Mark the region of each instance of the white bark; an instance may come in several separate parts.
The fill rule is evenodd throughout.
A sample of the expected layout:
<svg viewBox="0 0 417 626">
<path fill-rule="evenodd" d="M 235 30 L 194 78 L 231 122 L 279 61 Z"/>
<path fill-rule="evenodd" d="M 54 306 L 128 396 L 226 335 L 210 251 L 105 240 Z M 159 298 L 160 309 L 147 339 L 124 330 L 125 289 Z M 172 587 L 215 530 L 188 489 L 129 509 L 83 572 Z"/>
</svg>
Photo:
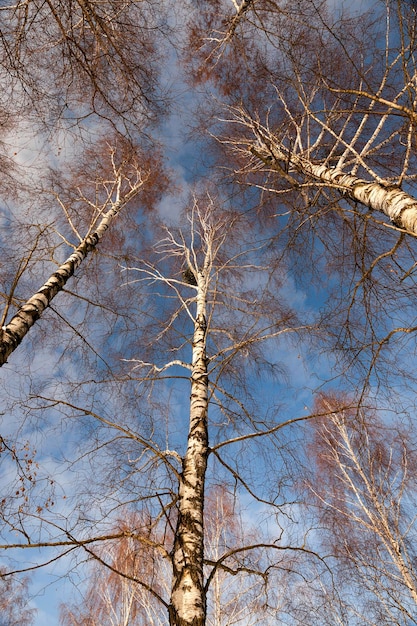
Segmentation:
<svg viewBox="0 0 417 626">
<path fill-rule="evenodd" d="M 385 186 L 376 182 L 367 181 L 345 173 L 341 170 L 329 168 L 323 165 L 317 165 L 308 161 L 304 162 L 300 159 L 296 159 L 295 168 L 303 169 L 305 173 L 319 180 L 337 188 L 343 194 L 373 210 L 382 212 L 397 226 L 417 236 L 417 199 L 396 187 Z"/>
<path fill-rule="evenodd" d="M 173 583 L 169 613 L 171 626 L 204 626 L 206 617 L 206 602 L 203 575 L 204 537 L 203 521 L 204 503 L 204 488 L 208 451 L 207 415 L 208 411 L 208 384 L 206 350 L 206 299 L 207 283 L 204 269 L 197 276 L 197 308 L 194 328 L 191 383 L 190 418 L 188 441 L 179 487 L 178 508 L 178 518 L 173 551 Z"/>
<path fill-rule="evenodd" d="M 66 260 L 49 278 L 34 295 L 32 295 L 13 317 L 7 325 L 3 326 L 0 332 L 0 366 L 7 362 L 8 357 L 16 349 L 30 329 L 37 321 L 56 295 L 60 292 L 77 269 L 90 252 L 96 248 L 110 224 L 123 208 L 140 190 L 142 183 L 132 187 L 128 193 L 115 201 L 111 207 L 104 215 L 94 232 L 86 236 L 77 248 Z"/>
<path fill-rule="evenodd" d="M 293 171 L 308 177 L 312 178 L 338 190 L 341 194 L 374 210 L 384 213 L 395 225 L 413 235 L 417 235 L 417 199 L 399 188 L 372 181 L 367 181 L 350 174 L 346 174 L 342 170 L 315 163 L 297 155 L 287 155 L 274 145 L 269 144 L 267 150 L 260 151 L 252 146 L 251 152 L 271 169 L 275 169 L 281 174 L 286 174 L 285 178 L 295 184 L 295 180 L 287 173 Z"/>
<path fill-rule="evenodd" d="M 253 1 L 254 0 L 244 0 L 239 4 L 234 0 L 232 1 L 236 9 L 236 13 L 233 17 L 230 24 L 229 30 L 226 37 L 227 41 L 231 39 L 237 27 L 243 16 L 249 8 Z"/>
<path fill-rule="evenodd" d="M 341 501 L 328 501 L 325 495 L 319 496 L 324 506 L 334 509 L 336 514 L 341 514 L 365 533 L 378 537 L 398 573 L 397 584 L 405 586 L 413 601 L 417 606 L 417 585 L 412 559 L 408 553 L 408 540 L 403 528 L 408 526 L 406 519 L 402 519 L 402 500 L 406 493 L 407 469 L 407 454 L 403 452 L 403 466 L 396 470 L 390 463 L 381 467 L 373 456 L 373 449 L 369 434 L 366 429 L 362 429 L 360 445 L 357 439 L 360 426 L 353 431 L 346 421 L 344 411 L 328 414 L 329 426 L 323 426 L 322 437 L 327 445 L 327 456 L 332 462 L 334 472 L 341 482 L 340 495 Z M 356 557 L 354 552 L 348 556 L 355 561 Z M 361 448 L 367 452 L 361 457 Z M 327 407 L 331 412 L 332 406 L 327 403 Z"/>
</svg>

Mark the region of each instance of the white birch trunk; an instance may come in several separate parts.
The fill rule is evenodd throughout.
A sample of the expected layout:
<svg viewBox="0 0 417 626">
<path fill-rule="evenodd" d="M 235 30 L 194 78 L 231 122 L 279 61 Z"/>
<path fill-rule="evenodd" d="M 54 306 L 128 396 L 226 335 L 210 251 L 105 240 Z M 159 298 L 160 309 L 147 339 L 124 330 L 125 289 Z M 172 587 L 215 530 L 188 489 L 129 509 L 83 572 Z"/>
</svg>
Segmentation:
<svg viewBox="0 0 417 626">
<path fill-rule="evenodd" d="M 190 418 L 187 448 L 183 461 L 183 469 L 179 486 L 178 503 L 178 518 L 172 555 L 173 569 L 173 582 L 169 612 L 170 626 L 204 626 L 206 618 L 206 599 L 203 576 L 204 539 L 203 524 L 205 478 L 208 452 L 208 433 L 207 424 L 208 402 L 208 383 L 206 349 L 206 280 L 203 272 L 199 272 L 197 278 L 198 287 L 196 319 L 194 327 L 191 384 Z"/>
<path fill-rule="evenodd" d="M 373 210 L 382 212 L 397 226 L 417 236 L 417 199 L 403 191 L 399 187 L 391 186 L 385 186 L 379 183 L 367 181 L 345 173 L 340 170 L 308 162 L 303 162 L 302 167 L 306 173 L 338 189 L 342 195 L 343 194 Z"/>
<path fill-rule="evenodd" d="M 297 155 L 288 156 L 282 152 L 275 145 L 269 144 L 267 155 L 252 147 L 251 152 L 271 168 L 285 174 L 283 167 L 284 162 L 286 169 L 294 170 L 303 175 L 317 180 L 337 190 L 343 195 L 372 209 L 384 213 L 397 226 L 412 234 L 417 235 L 417 199 L 395 186 L 384 185 L 377 182 L 367 181 L 346 173 L 336 168 L 331 168 L 321 164 L 316 164 Z M 271 152 L 274 157 L 271 161 Z"/>
<path fill-rule="evenodd" d="M 8 357 L 19 345 L 30 329 L 37 321 L 59 291 L 61 291 L 73 274 L 90 252 L 96 248 L 110 224 L 120 211 L 139 191 L 141 185 L 133 187 L 123 198 L 118 199 L 102 218 L 95 232 L 86 236 L 77 248 L 66 260 L 49 278 L 36 293 L 29 298 L 24 305 L 20 308 L 7 325 L 3 326 L 0 332 L 0 366 L 7 362 Z"/>
</svg>

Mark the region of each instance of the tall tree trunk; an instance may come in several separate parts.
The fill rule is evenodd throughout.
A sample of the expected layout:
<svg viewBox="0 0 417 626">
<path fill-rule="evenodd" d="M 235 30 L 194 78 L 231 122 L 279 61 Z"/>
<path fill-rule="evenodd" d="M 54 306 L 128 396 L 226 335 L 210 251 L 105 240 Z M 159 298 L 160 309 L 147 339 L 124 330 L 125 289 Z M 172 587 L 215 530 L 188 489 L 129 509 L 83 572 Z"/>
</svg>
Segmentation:
<svg viewBox="0 0 417 626">
<path fill-rule="evenodd" d="M 57 270 L 49 278 L 35 294 L 31 296 L 12 318 L 9 323 L 0 329 L 0 367 L 7 362 L 8 357 L 19 345 L 30 329 L 41 316 L 43 312 L 50 304 L 53 299 L 64 287 L 76 270 L 91 251 L 95 249 L 113 220 L 121 210 L 139 191 L 141 184 L 132 188 L 127 194 L 115 201 L 111 208 L 107 211 L 101 220 L 95 232 L 87 235 L 76 249 Z"/>
<path fill-rule="evenodd" d="M 203 577 L 204 538 L 203 530 L 204 487 L 208 453 L 208 430 L 207 425 L 208 403 L 208 380 L 206 350 L 206 280 L 203 272 L 199 272 L 197 279 L 197 307 L 193 338 L 193 350 L 191 384 L 190 417 L 187 449 L 183 461 L 183 469 L 179 486 L 178 517 L 172 556 L 173 566 L 173 581 L 169 614 L 170 626 L 204 626 L 206 619 L 206 598 Z"/>
</svg>

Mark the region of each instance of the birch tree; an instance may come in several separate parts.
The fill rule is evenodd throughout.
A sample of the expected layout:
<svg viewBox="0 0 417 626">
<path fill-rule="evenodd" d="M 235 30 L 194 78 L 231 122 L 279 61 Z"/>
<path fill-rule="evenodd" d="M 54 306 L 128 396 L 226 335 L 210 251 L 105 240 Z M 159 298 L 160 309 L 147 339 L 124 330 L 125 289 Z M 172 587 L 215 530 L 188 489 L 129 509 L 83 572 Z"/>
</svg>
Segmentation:
<svg viewBox="0 0 417 626">
<path fill-rule="evenodd" d="M 168 278 L 157 268 L 148 263 L 136 269 L 143 277 L 138 280 L 166 284 L 179 298 L 179 306 L 171 315 L 169 326 L 160 332 L 164 336 L 176 322 L 183 309 L 191 322 L 190 332 L 192 349 L 191 362 L 176 359 L 160 367 L 150 363 L 137 362 L 136 368 L 150 367 L 154 376 L 177 366 L 188 372 L 191 388 L 190 394 L 189 427 L 186 449 L 182 456 L 177 457 L 177 452 L 169 452 L 180 464 L 181 472 L 177 474 L 176 516 L 171 554 L 172 564 L 172 587 L 169 605 L 169 619 L 171 625 L 205 624 L 207 613 L 207 591 L 211 581 L 211 575 L 206 581 L 204 574 L 204 496 L 207 480 L 207 466 L 209 454 L 214 454 L 222 461 L 214 446 L 209 444 L 209 407 L 211 399 L 231 420 L 229 401 L 237 407 L 232 412 L 243 413 L 252 425 L 251 416 L 244 407 L 243 398 L 238 398 L 222 387 L 219 376 L 225 376 L 236 355 L 268 340 L 273 340 L 291 329 L 285 325 L 291 320 L 291 312 L 283 310 L 281 322 L 272 321 L 265 326 L 262 318 L 269 315 L 266 309 L 260 308 L 261 317 L 241 322 L 242 326 L 239 332 L 236 319 L 233 324 L 234 330 L 216 325 L 216 308 L 246 311 L 251 302 L 249 295 L 238 292 L 235 296 L 222 286 L 221 277 L 222 271 L 236 273 L 240 268 L 235 264 L 245 253 L 239 250 L 236 254 L 224 257 L 224 247 L 234 241 L 240 231 L 238 215 L 221 215 L 216 219 L 216 208 L 210 200 L 204 209 L 195 203 L 189 216 L 191 233 L 190 244 L 186 243 L 185 234 L 180 230 L 177 235 L 169 229 L 159 246 L 159 254 L 179 260 L 183 265 L 181 280 Z M 184 282 L 195 294 L 191 298 L 182 296 L 178 289 Z M 261 541 L 248 551 L 263 546 Z M 239 476 L 232 469 L 232 475 Z M 252 268 L 251 264 L 242 267 Z"/>
<path fill-rule="evenodd" d="M 312 424 L 313 437 L 309 449 L 314 465 L 314 479 L 307 481 L 315 500 L 317 515 L 324 530 L 322 540 L 335 561 L 332 571 L 340 580 L 340 595 L 350 616 L 349 623 L 364 623 L 367 619 L 370 623 L 415 624 L 416 586 L 415 557 L 413 548 L 415 529 L 414 501 L 415 497 L 415 474 L 414 429 L 396 418 L 384 420 L 370 409 L 339 410 L 340 400 L 346 405 L 346 399 L 322 396 L 319 404 L 333 410 L 333 414 Z M 352 604 L 350 597 L 352 593 L 359 601 Z"/>
<path fill-rule="evenodd" d="M 402 372 L 403 347 L 408 340 L 412 347 L 415 325 L 410 303 L 414 300 L 415 234 L 415 157 L 414 136 L 415 100 L 415 7 L 403 2 L 374 3 L 368 9 L 330 7 L 324 2 L 279 3 L 255 1 L 244 7 L 238 3 L 208 3 L 190 27 L 190 67 L 196 82 L 212 85 L 220 92 L 204 122 L 218 146 L 214 148 L 221 164 L 228 160 L 231 180 L 238 185 L 245 199 L 258 190 L 258 200 L 266 216 L 273 214 L 279 222 L 275 242 L 281 254 L 289 256 L 292 269 L 303 282 L 307 254 L 316 275 L 308 274 L 308 285 L 316 281 L 317 291 L 327 293 L 329 344 L 343 359 L 345 369 L 348 363 L 360 372 L 357 383 L 366 389 L 371 379 L 386 383 L 393 371 Z M 388 293 L 396 293 L 397 303 L 391 308 Z M 326 278 L 337 274 L 339 283 L 336 287 Z"/>
<path fill-rule="evenodd" d="M 229 571 L 220 567 L 216 567 L 209 572 L 212 579 L 207 596 L 207 616 L 206 623 L 210 626 L 232 626 L 243 622 L 249 626 L 254 626 L 268 620 L 268 611 L 265 606 L 264 579 L 256 574 L 255 564 L 260 571 L 260 566 L 263 556 L 261 550 L 254 550 L 251 560 L 252 570 L 248 567 L 242 569 L 236 585 L 231 579 Z M 225 552 L 229 552 L 229 570 L 232 562 L 232 556 L 233 550 L 243 545 L 254 545 L 258 542 L 259 534 L 258 529 L 245 518 L 242 503 L 238 501 L 237 495 L 230 493 L 224 485 L 211 487 L 206 495 L 204 516 L 205 528 L 205 554 L 206 570 L 208 564 L 212 565 L 219 562 Z M 241 564 L 236 560 L 234 566 L 238 568 Z"/>
<path fill-rule="evenodd" d="M 4 363 L 35 323 L 39 322 L 6 365 L 4 439 L 28 436 L 39 441 L 43 458 L 36 477 L 25 471 L 26 490 L 14 489 L 20 473 L 4 476 L 6 496 L 0 509 L 4 550 L 12 555 L 45 548 L 35 567 L 72 555 L 82 561 L 85 556 L 126 578 L 110 544 L 144 536 L 135 529 L 113 526 L 121 510 L 151 521 L 151 545 L 171 571 L 170 591 L 146 583 L 147 572 L 136 572 L 133 582 L 149 592 L 172 626 L 206 625 L 208 593 L 227 579 L 261 581 L 265 619 L 297 620 L 301 613 L 286 591 L 295 589 L 314 604 L 317 597 L 338 598 L 327 588 L 317 596 L 313 582 L 328 563 L 317 556 L 294 502 L 294 459 L 304 443 L 293 434 L 297 425 L 317 414 L 334 416 L 332 407 L 309 411 L 311 382 L 294 392 L 301 375 L 296 367 L 286 390 L 280 385 L 286 364 L 297 357 L 289 338 L 308 330 L 334 358 L 324 379 L 345 375 L 346 384 L 360 386 L 360 405 L 369 389 L 392 396 L 393 384 L 402 383 L 395 401 L 407 403 L 415 382 L 412 350 L 415 334 L 415 151 L 414 8 L 404 3 L 377 3 L 377 12 L 348 13 L 308 0 L 292 3 L 257 0 L 237 2 L 200 1 L 189 12 L 181 83 L 206 85 L 216 98 L 201 97 L 196 126 L 206 131 L 192 174 L 198 179 L 211 149 L 210 176 L 216 163 L 217 195 L 192 202 L 184 221 L 172 210 L 165 225 L 142 209 L 158 206 L 163 192 L 175 193 L 161 165 L 159 120 L 164 90 L 156 81 L 167 30 L 166 15 L 146 2 L 4 2 L 1 59 L 5 120 L 28 137 L 36 128 L 46 146 L 47 161 L 25 169 L 24 182 L 9 199 L 13 225 L 2 244 L 8 259 L 1 294 L 5 302 L 0 349 Z M 212 557 L 205 548 L 204 518 L 207 487 L 217 482 L 247 499 L 259 518 L 260 538 L 224 548 Z M 20 161 L 5 147 L 9 191 Z M 10 562 L 9 574 L 30 567 L 24 557 Z M 296 393 L 307 397 L 304 411 L 293 406 Z M 298 317 L 285 301 L 289 293 L 301 308 Z M 320 293 L 320 320 L 311 310 Z M 11 455 L 4 451 L 2 462 L 9 471 Z M 263 528 L 263 519 L 272 520 L 273 534 Z M 41 435 L 55 444 L 52 456 Z M 401 575 L 409 566 L 402 556 Z M 68 482 L 77 488 L 67 496 Z M 17 376 L 20 368 L 32 378 Z"/>
<path fill-rule="evenodd" d="M 20 624 L 23 626 L 32 626 L 34 617 L 34 611 L 30 606 L 28 587 L 28 578 L 19 579 L 15 577 L 3 576 L 4 570 L 0 575 L 0 605 L 1 613 L 0 622 L 2 626 L 16 626 Z"/>
<path fill-rule="evenodd" d="M 156 602 L 149 589 L 161 594 L 169 588 L 169 572 L 162 556 L 153 546 L 155 539 L 150 520 L 136 519 L 131 514 L 127 514 L 126 518 L 119 520 L 114 529 L 115 533 L 125 529 L 126 535 L 115 541 L 101 546 L 95 558 L 89 563 L 86 590 L 75 604 L 62 603 L 61 607 L 60 622 L 65 626 L 132 626 L 146 623 L 150 626 L 162 626 L 166 621 L 162 606 Z"/>
<path fill-rule="evenodd" d="M 229 4 L 232 18 L 224 20 L 229 29 L 215 28 L 213 12 L 219 9 L 216 3 L 206 9 L 207 23 L 201 18 L 200 27 L 192 30 L 191 43 L 200 46 L 198 58 L 208 64 L 207 77 L 214 79 L 226 96 L 225 101 L 232 104 L 228 121 L 237 128 L 247 129 L 240 144 L 236 132 L 235 149 L 249 157 L 244 172 L 252 166 L 268 171 L 278 194 L 282 194 L 286 187 L 296 189 L 308 203 L 322 194 L 336 192 L 340 197 L 385 214 L 394 225 L 412 234 L 416 234 L 415 220 L 413 127 L 415 115 L 414 75 L 415 11 L 404 3 L 382 3 L 375 3 L 373 10 L 349 13 L 337 8 L 333 11 L 324 3 L 280 3 L 255 1 Z M 239 75 L 246 73 L 246 87 L 231 78 L 233 73 Z M 372 33 L 372 40 L 364 40 L 360 34 L 366 30 Z M 233 145 L 233 133 L 219 138 Z M 245 58 L 245 66 L 238 68 L 239 54 Z M 239 99 L 243 106 L 235 106 Z M 228 11 L 228 2 L 222 10 Z"/>
<path fill-rule="evenodd" d="M 284 302 L 283 276 L 270 273 L 266 243 L 238 212 L 217 207 L 210 195 L 191 204 L 184 227 L 162 227 L 162 236 L 146 256 L 124 267 L 124 285 L 119 286 L 119 299 L 125 289 L 130 300 L 137 286 L 142 313 L 134 342 L 129 332 L 122 362 L 117 351 L 111 377 L 107 368 L 93 370 L 91 382 L 84 364 L 85 383 L 64 381 L 34 387 L 26 405 L 32 415 L 50 416 L 52 432 L 58 416 L 66 431 L 65 441 L 77 441 L 72 450 L 66 449 L 64 465 L 77 474 L 77 493 L 59 504 L 59 478 L 54 479 L 52 503 L 40 505 L 40 481 L 36 480 L 19 513 L 9 508 L 3 512 L 4 530 L 11 528 L 24 539 L 23 543 L 3 544 L 4 550 L 47 548 L 43 562 L 73 554 L 81 566 L 84 554 L 123 579 L 126 573 L 110 548 L 121 541 L 143 543 L 143 531 L 134 523 L 115 528 L 114 519 L 123 510 L 147 520 L 146 550 L 154 551 L 169 570 L 170 589 L 160 588 L 156 578 L 149 582 L 148 572 L 139 569 L 131 580 L 147 593 L 171 625 L 207 624 L 213 609 L 208 610 L 207 599 L 215 588 L 219 602 L 226 602 L 227 611 L 219 623 L 230 624 L 249 619 L 245 605 L 255 607 L 259 621 L 279 615 L 283 605 L 274 589 L 283 571 L 289 579 L 302 569 L 303 555 L 311 556 L 296 528 L 287 533 L 285 492 L 277 500 L 277 478 L 275 472 L 258 471 L 261 463 L 270 468 L 285 454 L 283 430 L 294 428 L 310 416 L 289 414 L 285 419 L 276 409 L 274 387 L 284 369 L 274 355 L 277 347 L 308 327 L 312 320 L 301 322 Z M 212 548 L 203 519 L 213 513 L 206 508 L 206 491 L 219 482 L 238 498 L 245 497 L 260 521 L 264 515 L 274 522 L 275 533 L 259 527 L 256 533 L 233 533 L 230 524 L 226 541 L 218 540 L 216 552 Z M 271 402 L 264 389 L 258 401 L 248 376 L 271 381 Z M 239 596 L 234 605 L 226 590 L 230 576 Z M 282 466 L 279 482 L 289 480 L 289 459 Z M 248 454 L 257 455 L 257 464 L 248 463 Z"/>
<path fill-rule="evenodd" d="M 50 127 L 51 123 L 69 121 L 74 123 L 88 116 L 97 116 L 109 121 L 112 117 L 115 128 L 122 122 L 131 129 L 140 127 L 144 118 L 155 114 L 159 110 L 157 88 L 158 80 L 157 51 L 154 34 L 163 23 L 162 6 L 157 20 L 152 10 L 152 3 L 84 0 L 56 1 L 43 2 L 36 0 L 16 2 L 3 2 L 0 8 L 2 23 L 0 38 L 0 62 L 3 91 L 3 108 L 31 118 L 32 123 L 44 124 Z"/>
<path fill-rule="evenodd" d="M 163 53 L 163 40 L 156 37 L 163 29 L 164 18 L 162 8 L 155 14 L 150 3 L 78 0 L 71 2 L 29 0 L 1 3 L 0 54 L 1 110 L 2 216 L 8 233 L 3 244 L 7 252 L 7 266 L 2 274 L 1 296 L 3 300 L 1 362 L 2 366 L 32 325 L 38 320 L 86 257 L 94 250 L 121 210 L 135 198 L 141 189 L 141 205 L 148 208 L 153 184 L 156 198 L 166 182 L 159 148 L 148 131 L 162 116 L 162 103 L 166 109 L 167 99 L 159 89 L 159 55 Z M 61 254 L 64 244 L 68 246 L 66 257 Z M 45 258 L 50 257 L 51 264 L 45 263 Z"/>
<path fill-rule="evenodd" d="M 80 595 L 80 600 L 74 604 L 64 603 L 61 608 L 61 623 L 65 626 L 95 625 L 132 626 L 144 623 L 157 626 L 166 624 L 166 616 L 164 608 L 150 592 L 149 588 L 161 594 L 169 594 L 172 575 L 167 561 L 153 545 L 156 538 L 153 534 L 132 536 L 132 529 L 151 529 L 151 520 L 144 524 L 128 516 L 127 520 L 122 520 L 114 529 L 117 533 L 123 526 L 130 535 L 100 549 L 99 559 L 92 559 L 89 565 L 85 592 Z M 246 574 L 247 584 L 243 584 L 244 574 L 239 585 L 224 584 L 228 572 L 216 570 L 208 595 L 207 624 L 215 626 L 230 626 L 241 623 L 255 624 L 262 623 L 265 613 L 259 601 L 263 583 L 262 578 L 251 580 L 250 572 Z M 222 487 L 212 487 L 207 494 L 204 513 L 205 533 L 206 568 L 217 561 L 233 544 L 256 543 L 256 529 L 249 529 L 242 521 L 235 497 Z"/>
<path fill-rule="evenodd" d="M 52 196 L 63 212 L 64 226 L 78 243 L 74 244 L 66 237 L 65 231 L 56 233 L 63 243 L 74 250 L 68 258 L 56 268 L 45 283 L 19 307 L 14 306 L 15 291 L 21 276 L 26 268 L 23 262 L 16 276 L 12 290 L 8 295 L 2 318 L 2 336 L 0 342 L 0 366 L 4 364 L 9 356 L 17 347 L 30 329 L 50 305 L 53 299 L 66 285 L 68 281 L 86 258 L 88 254 L 95 250 L 105 234 L 117 217 L 121 210 L 141 192 L 143 192 L 142 202 L 147 203 L 146 194 L 157 193 L 152 170 L 159 166 L 155 158 L 147 160 L 145 156 L 133 155 L 131 147 L 121 151 L 112 145 L 96 146 L 99 155 L 102 149 L 108 152 L 100 154 L 104 162 L 109 161 L 109 172 L 92 172 L 96 180 L 87 181 L 88 190 L 78 186 L 78 198 L 73 193 L 70 199 L 72 207 L 59 194 L 58 190 L 51 190 Z M 80 206 L 87 219 L 88 229 L 86 235 L 80 235 L 76 222 L 80 220 L 80 213 L 74 214 L 74 203 Z M 9 309 L 17 308 L 16 313 L 8 320 Z"/>
</svg>

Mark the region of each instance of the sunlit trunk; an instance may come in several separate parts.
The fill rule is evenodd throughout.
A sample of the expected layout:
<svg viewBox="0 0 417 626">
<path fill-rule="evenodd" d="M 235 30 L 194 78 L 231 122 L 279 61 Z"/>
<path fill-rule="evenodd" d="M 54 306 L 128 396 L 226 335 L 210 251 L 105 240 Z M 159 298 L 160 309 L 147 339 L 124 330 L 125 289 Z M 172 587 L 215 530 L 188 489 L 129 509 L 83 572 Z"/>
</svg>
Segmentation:
<svg viewBox="0 0 417 626">
<path fill-rule="evenodd" d="M 0 366 L 7 362 L 8 357 L 19 345 L 30 329 L 37 321 L 56 295 L 62 290 L 68 281 L 90 252 L 95 249 L 112 221 L 126 204 L 131 199 L 138 193 L 140 186 L 136 186 L 122 198 L 114 203 L 112 207 L 106 212 L 95 231 L 84 238 L 82 242 L 60 267 L 56 270 L 35 294 L 31 296 L 12 318 L 9 323 L 0 329 Z"/>
<path fill-rule="evenodd" d="M 203 532 L 204 486 L 208 452 L 207 414 L 208 408 L 208 382 L 206 352 L 206 280 L 201 272 L 197 280 L 198 284 L 197 307 L 193 338 L 193 351 L 191 384 L 190 419 L 187 449 L 183 461 L 183 469 L 179 486 L 178 507 L 178 517 L 173 550 L 173 582 L 169 615 L 171 626 L 204 626 L 206 618 L 206 599 L 203 580 L 204 536 Z"/>
<path fill-rule="evenodd" d="M 342 195 L 343 194 L 373 210 L 383 212 L 396 225 L 412 233 L 417 235 L 417 200 L 396 186 L 385 186 L 375 182 L 366 181 L 345 173 L 338 169 L 303 161 L 297 159 L 295 164 L 298 169 L 302 167 L 305 173 L 309 174 L 322 181 L 328 183 L 338 189 Z"/>
<path fill-rule="evenodd" d="M 283 163 L 285 163 L 285 169 L 289 171 L 295 171 L 304 176 L 315 179 L 337 190 L 343 195 L 372 209 L 384 213 L 397 226 L 417 236 L 417 199 L 395 186 L 384 185 L 373 181 L 367 181 L 346 173 L 339 169 L 316 163 L 295 155 L 288 156 L 278 148 L 270 143 L 268 147 L 268 157 L 263 151 L 259 152 L 256 148 L 252 148 L 251 152 L 265 163 L 267 163 L 269 168 L 274 169 L 274 163 L 278 172 L 283 173 Z M 271 153 L 275 154 L 275 161 L 271 159 Z M 287 179 L 291 178 L 287 173 Z M 294 183 L 298 182 L 293 179 Z"/>
</svg>

